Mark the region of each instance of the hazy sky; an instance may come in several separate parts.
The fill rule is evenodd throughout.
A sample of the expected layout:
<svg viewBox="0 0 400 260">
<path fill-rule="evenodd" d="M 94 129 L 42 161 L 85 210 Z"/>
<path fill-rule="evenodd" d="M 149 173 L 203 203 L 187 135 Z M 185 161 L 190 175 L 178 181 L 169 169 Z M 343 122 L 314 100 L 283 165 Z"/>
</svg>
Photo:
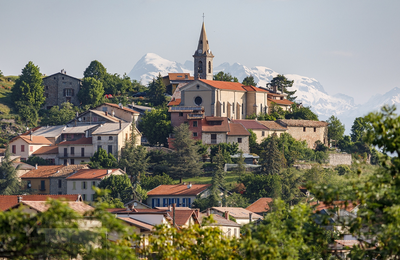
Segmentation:
<svg viewBox="0 0 400 260">
<path fill-rule="evenodd" d="M 72 76 L 82 77 L 85 69 L 92 60 L 98 60 L 112 73 L 129 73 L 137 61 L 148 52 L 155 53 L 166 59 L 182 63 L 191 59 L 196 48 L 204 12 L 207 33 L 211 49 L 215 56 L 213 65 L 238 62 L 247 66 L 266 66 L 280 73 L 301 75 L 318 79 L 329 94 L 343 93 L 354 97 L 357 104 L 366 101 L 374 94 L 386 92 L 395 87 L 400 87 L 400 1 L 396 0 L 330 0 L 275 0 L 183 1 L 145 0 L 141 1 L 79 0 L 58 1 L 54 0 L 0 0 L 0 70 L 6 75 L 18 75 L 29 60 L 39 66 L 42 73 L 49 75 L 64 69 Z"/>
</svg>

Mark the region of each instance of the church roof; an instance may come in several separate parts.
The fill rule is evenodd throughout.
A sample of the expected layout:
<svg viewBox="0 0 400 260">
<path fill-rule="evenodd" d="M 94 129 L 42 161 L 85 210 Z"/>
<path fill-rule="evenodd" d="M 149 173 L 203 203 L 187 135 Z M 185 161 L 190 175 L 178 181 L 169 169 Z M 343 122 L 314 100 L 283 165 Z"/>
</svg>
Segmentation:
<svg viewBox="0 0 400 260">
<path fill-rule="evenodd" d="M 199 81 L 218 89 L 233 90 L 238 91 L 249 92 L 253 91 L 258 92 L 262 92 L 269 93 L 266 90 L 252 86 L 245 86 L 241 83 L 237 82 L 217 81 L 213 80 L 209 80 L 199 79 Z"/>
</svg>

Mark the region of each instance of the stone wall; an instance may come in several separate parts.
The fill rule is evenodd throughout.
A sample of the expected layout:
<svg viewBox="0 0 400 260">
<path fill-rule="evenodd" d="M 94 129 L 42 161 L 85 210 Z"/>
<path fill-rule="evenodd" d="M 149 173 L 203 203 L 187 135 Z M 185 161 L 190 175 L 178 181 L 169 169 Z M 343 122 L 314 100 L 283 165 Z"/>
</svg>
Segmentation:
<svg viewBox="0 0 400 260">
<path fill-rule="evenodd" d="M 329 154 L 329 164 L 333 166 L 344 164 L 342 165 L 351 165 L 352 161 L 352 159 L 351 154 L 343 154 L 345 153 L 340 154 L 336 153 L 338 154 Z"/>
<path fill-rule="evenodd" d="M 315 142 L 319 140 L 323 143 L 326 144 L 327 140 L 327 130 L 326 132 L 327 127 L 298 127 L 288 126 L 288 133 L 294 138 L 301 141 L 305 140 L 307 143 L 308 148 L 314 149 L 315 147 Z"/>
<path fill-rule="evenodd" d="M 49 109 L 53 106 L 61 106 L 61 104 L 68 101 L 77 107 L 80 103 L 77 96 L 77 95 L 81 87 L 81 80 L 67 75 L 65 73 L 57 73 L 53 75 L 47 77 L 42 80 L 44 85 L 46 100 L 44 106 L 45 109 Z M 70 89 L 69 93 L 64 92 L 65 89 Z"/>
</svg>

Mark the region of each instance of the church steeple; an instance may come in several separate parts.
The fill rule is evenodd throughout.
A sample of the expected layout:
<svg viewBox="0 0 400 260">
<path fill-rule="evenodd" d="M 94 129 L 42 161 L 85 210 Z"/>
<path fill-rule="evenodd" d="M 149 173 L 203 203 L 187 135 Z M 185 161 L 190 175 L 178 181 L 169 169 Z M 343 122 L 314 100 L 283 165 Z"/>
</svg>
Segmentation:
<svg viewBox="0 0 400 260">
<path fill-rule="evenodd" d="M 206 32 L 204 22 L 203 22 L 197 49 L 193 55 L 194 59 L 194 78 L 196 79 L 200 78 L 203 79 L 212 80 L 213 78 L 213 57 L 214 57 L 211 51 L 210 50 Z"/>
</svg>

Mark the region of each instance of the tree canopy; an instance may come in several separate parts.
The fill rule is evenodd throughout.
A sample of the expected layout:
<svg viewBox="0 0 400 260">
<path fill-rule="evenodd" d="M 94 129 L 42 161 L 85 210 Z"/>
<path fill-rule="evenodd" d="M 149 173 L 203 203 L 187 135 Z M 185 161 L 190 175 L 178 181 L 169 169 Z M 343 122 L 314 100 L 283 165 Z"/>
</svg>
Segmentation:
<svg viewBox="0 0 400 260">
<path fill-rule="evenodd" d="M 162 145 L 167 146 L 167 139 L 170 133 L 172 133 L 172 129 L 168 111 L 167 108 L 160 108 L 158 109 L 153 109 L 150 111 L 145 113 L 145 115 L 139 123 L 139 128 L 148 141 L 152 145 Z"/>
<path fill-rule="evenodd" d="M 129 175 L 123 174 L 125 175 L 111 175 L 105 178 L 99 183 L 98 188 L 102 189 L 106 189 L 110 191 L 109 195 L 114 199 L 118 198 L 124 203 L 125 203 L 131 200 L 132 190 L 132 186 L 131 181 L 128 176 Z"/>
<path fill-rule="evenodd" d="M 225 73 L 222 71 L 221 71 L 216 74 L 214 74 L 213 79 L 213 80 L 220 81 L 235 82 L 239 82 L 238 79 L 239 78 L 234 77 L 229 73 Z"/>
<path fill-rule="evenodd" d="M 166 91 L 166 87 L 162 80 L 161 74 L 159 74 L 157 78 L 158 79 L 153 79 L 153 81 L 149 83 L 148 88 L 148 95 L 149 99 L 153 106 L 164 106 L 166 103 L 166 97 L 165 95 Z"/>
<path fill-rule="evenodd" d="M 282 74 L 278 74 L 277 76 L 272 79 L 270 83 L 267 84 L 267 86 L 275 87 L 278 89 L 276 90 L 282 91 L 287 94 L 288 94 L 287 99 L 291 101 L 295 101 L 296 97 L 294 96 L 297 90 L 291 91 L 287 89 L 290 88 L 291 88 L 294 82 L 289 80 L 283 75 Z"/>
<path fill-rule="evenodd" d="M 50 110 L 46 110 L 44 115 L 42 117 L 41 121 L 41 125 L 63 125 L 75 118 L 76 112 L 74 111 L 74 107 L 71 103 L 67 102 L 65 102 L 61 104 L 61 109 L 57 106 L 53 106 Z"/>
<path fill-rule="evenodd" d="M 95 107 L 101 104 L 104 100 L 104 90 L 103 85 L 101 81 L 94 78 L 88 77 L 83 79 L 82 83 L 82 87 L 78 93 L 78 98 L 81 103 L 83 106 L 88 105 L 91 107 Z"/>
<path fill-rule="evenodd" d="M 328 139 L 331 140 L 335 140 L 335 144 L 337 144 L 337 142 L 343 138 L 344 130 L 345 132 L 345 127 L 338 118 L 332 115 L 327 121 L 328 125 Z"/>
<path fill-rule="evenodd" d="M 254 77 L 251 75 L 246 77 L 245 77 L 242 82 L 243 85 L 248 86 L 257 86 L 257 82 L 256 84 Z"/>
<path fill-rule="evenodd" d="M 90 63 L 90 64 L 85 70 L 83 74 L 84 74 L 84 78 L 93 78 L 100 81 L 104 80 L 107 75 L 107 71 L 106 69 L 99 61 L 95 60 Z"/>
<path fill-rule="evenodd" d="M 107 151 L 101 148 L 99 148 L 90 159 L 89 166 L 90 168 L 95 169 L 109 169 L 117 167 L 117 161 L 115 157 L 110 153 L 107 153 Z"/>
</svg>

